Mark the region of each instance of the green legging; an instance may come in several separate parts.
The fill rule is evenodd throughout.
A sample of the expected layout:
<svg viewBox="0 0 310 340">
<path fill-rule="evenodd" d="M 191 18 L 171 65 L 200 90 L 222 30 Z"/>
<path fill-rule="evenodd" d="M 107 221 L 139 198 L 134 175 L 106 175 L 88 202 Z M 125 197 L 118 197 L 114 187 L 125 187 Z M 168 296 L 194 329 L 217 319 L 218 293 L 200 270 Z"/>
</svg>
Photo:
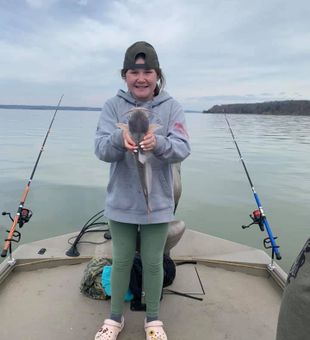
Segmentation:
<svg viewBox="0 0 310 340">
<path fill-rule="evenodd" d="M 160 300 L 162 290 L 163 278 L 163 254 L 168 231 L 168 222 L 161 224 L 140 225 L 141 247 L 140 251 L 143 269 L 143 287 L 145 292 L 146 310 L 147 317 L 158 317 Z M 136 241 L 138 225 L 132 224 L 122 223 L 110 220 L 109 222 L 112 239 L 112 259 L 113 263 L 111 277 L 111 314 L 116 315 L 122 315 L 124 303 L 124 296 L 128 290 L 130 278 L 130 274 L 136 249 Z"/>
</svg>

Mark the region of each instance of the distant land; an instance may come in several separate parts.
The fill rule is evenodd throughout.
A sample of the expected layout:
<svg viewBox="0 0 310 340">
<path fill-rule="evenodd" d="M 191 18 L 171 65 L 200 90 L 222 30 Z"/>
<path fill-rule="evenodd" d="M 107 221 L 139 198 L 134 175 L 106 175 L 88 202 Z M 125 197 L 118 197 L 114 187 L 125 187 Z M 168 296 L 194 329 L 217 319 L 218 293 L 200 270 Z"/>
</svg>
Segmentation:
<svg viewBox="0 0 310 340">
<path fill-rule="evenodd" d="M 0 104 L 0 109 L 14 109 L 33 110 L 55 110 L 57 106 L 39 105 L 6 105 Z M 100 111 L 103 109 L 100 107 L 83 107 L 65 106 L 60 106 L 58 110 L 63 110 L 82 111 Z"/>
<path fill-rule="evenodd" d="M 248 103 L 232 104 L 216 105 L 212 107 L 208 110 L 203 110 L 203 113 L 224 113 L 247 114 L 286 115 L 310 115 L 310 100 L 287 100 L 285 101 L 274 101 L 258 103 Z"/>
</svg>

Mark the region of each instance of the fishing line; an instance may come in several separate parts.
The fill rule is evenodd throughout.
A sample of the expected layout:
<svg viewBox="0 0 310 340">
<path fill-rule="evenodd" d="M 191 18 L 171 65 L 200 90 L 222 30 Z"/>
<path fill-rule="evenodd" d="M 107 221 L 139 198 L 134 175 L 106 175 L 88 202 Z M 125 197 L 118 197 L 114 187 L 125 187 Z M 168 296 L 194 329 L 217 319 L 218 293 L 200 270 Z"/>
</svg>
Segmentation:
<svg viewBox="0 0 310 340">
<path fill-rule="evenodd" d="M 10 219 L 11 219 L 12 223 L 10 230 L 7 230 L 9 236 L 5 240 L 2 252 L 0 257 L 6 257 L 9 250 L 11 264 L 15 264 L 15 260 L 12 257 L 12 242 L 18 243 L 21 238 L 21 233 L 16 230 L 17 223 L 21 229 L 23 225 L 29 221 L 32 215 L 32 210 L 24 208 L 25 201 L 30 190 L 30 186 L 33 179 L 43 151 L 52 126 L 54 121 L 61 102 L 64 95 L 63 94 L 60 98 L 52 118 L 44 139 L 33 169 L 31 173 L 30 177 L 21 197 L 21 199 L 14 219 L 9 212 L 3 212 L 2 215 L 9 215 Z"/>
<path fill-rule="evenodd" d="M 277 237 L 274 237 L 270 226 L 266 216 L 264 213 L 263 208 L 258 195 L 255 189 L 252 181 L 246 166 L 242 155 L 238 145 L 234 134 L 227 117 L 225 113 L 224 116 L 228 126 L 241 161 L 253 193 L 258 209 L 253 211 L 252 215 L 250 214 L 252 221 L 250 224 L 241 226 L 243 229 L 248 228 L 254 224 L 258 224 L 261 231 L 267 230 L 268 237 L 264 239 L 263 244 L 266 249 L 272 249 L 272 261 L 275 255 L 277 260 L 281 260 L 281 256 L 279 251 L 279 247 L 276 243 Z"/>
</svg>

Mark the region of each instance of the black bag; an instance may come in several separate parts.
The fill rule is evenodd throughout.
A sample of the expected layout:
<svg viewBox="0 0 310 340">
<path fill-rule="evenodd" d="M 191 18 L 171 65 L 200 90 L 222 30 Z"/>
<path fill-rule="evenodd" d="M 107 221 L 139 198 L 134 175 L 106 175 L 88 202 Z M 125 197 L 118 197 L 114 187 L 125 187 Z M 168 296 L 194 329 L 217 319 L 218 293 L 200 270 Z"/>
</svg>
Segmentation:
<svg viewBox="0 0 310 340">
<path fill-rule="evenodd" d="M 134 297 L 132 300 L 141 301 L 142 293 L 142 264 L 140 254 L 136 253 L 133 264 L 131 272 L 129 288 L 132 293 Z M 164 274 L 163 287 L 166 287 L 172 284 L 175 278 L 176 274 L 176 267 L 174 261 L 168 255 L 164 254 L 163 264 L 164 270 Z"/>
</svg>

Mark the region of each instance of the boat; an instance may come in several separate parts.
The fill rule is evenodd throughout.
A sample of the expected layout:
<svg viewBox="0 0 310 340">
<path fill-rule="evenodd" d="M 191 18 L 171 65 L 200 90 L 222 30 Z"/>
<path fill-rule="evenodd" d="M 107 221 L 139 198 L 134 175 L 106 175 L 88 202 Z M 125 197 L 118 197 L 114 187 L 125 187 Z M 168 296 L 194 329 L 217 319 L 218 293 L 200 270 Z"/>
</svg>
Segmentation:
<svg viewBox="0 0 310 340">
<path fill-rule="evenodd" d="M 281 299 L 287 275 L 281 267 L 269 257 L 265 251 L 186 228 L 181 240 L 170 251 L 170 255 L 176 264 L 176 276 L 172 285 L 164 289 L 161 305 L 160 317 L 164 324 L 169 340 L 182 340 L 197 339 L 220 340 L 228 339 L 233 340 L 274 340 L 276 335 L 277 322 Z M 0 339 L 44 340 L 81 340 L 92 339 L 105 318 L 109 316 L 110 300 L 93 300 L 80 292 L 80 283 L 86 266 L 93 257 L 111 257 L 111 241 L 105 239 L 103 233 L 88 233 L 83 236 L 83 241 L 103 241 L 99 244 L 82 243 L 78 245 L 80 255 L 75 257 L 67 257 L 68 239 L 77 236 L 76 232 L 20 245 L 14 250 L 11 257 L 4 260 L 0 266 L 0 288 L 1 316 Z M 134 340 L 145 339 L 143 325 L 145 313 L 130 310 L 130 303 L 125 303 L 125 327 L 119 336 L 118 340 Z"/>
</svg>

